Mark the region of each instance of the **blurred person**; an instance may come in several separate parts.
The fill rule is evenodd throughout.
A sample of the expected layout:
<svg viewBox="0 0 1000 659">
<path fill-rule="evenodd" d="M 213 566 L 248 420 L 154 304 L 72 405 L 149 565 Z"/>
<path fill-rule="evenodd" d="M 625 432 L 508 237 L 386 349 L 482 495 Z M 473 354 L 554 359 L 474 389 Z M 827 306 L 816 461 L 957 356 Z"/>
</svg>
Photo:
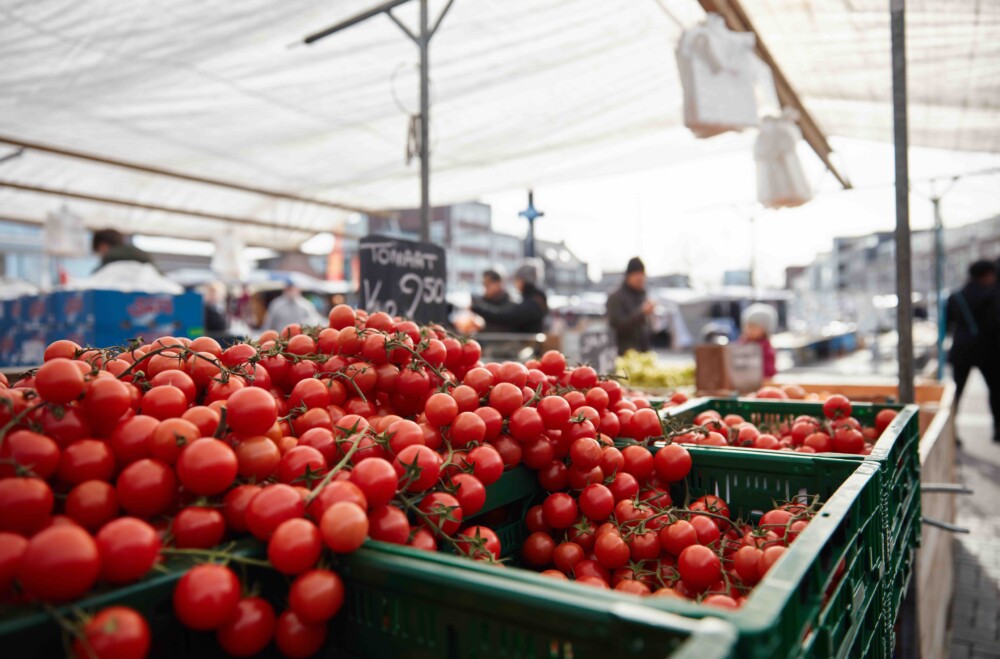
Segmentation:
<svg viewBox="0 0 1000 659">
<path fill-rule="evenodd" d="M 629 350 L 644 352 L 651 350 L 650 317 L 655 307 L 654 302 L 648 299 L 646 288 L 646 276 L 644 264 L 639 257 L 633 257 L 628 261 L 623 284 L 607 298 L 607 314 L 609 323 L 615 335 L 619 356 Z"/>
<path fill-rule="evenodd" d="M 945 312 L 946 330 L 952 333 L 953 338 L 948 360 L 951 364 L 956 385 L 955 402 L 957 407 L 973 366 L 978 368 L 986 382 L 989 392 L 989 400 L 994 423 L 993 441 L 1000 442 L 1000 293 L 998 289 L 997 265 L 983 259 L 972 264 L 969 269 L 969 280 L 962 289 L 952 294 L 948 299 Z"/>
<path fill-rule="evenodd" d="M 219 281 L 208 283 L 203 289 L 204 321 L 204 330 L 207 335 L 224 333 L 228 328 L 226 309 L 227 295 L 226 285 Z"/>
<path fill-rule="evenodd" d="M 479 301 L 473 300 L 473 310 L 482 303 L 495 307 L 495 311 L 500 310 L 512 304 L 511 298 L 505 287 L 502 275 L 498 269 L 487 269 L 482 276 L 483 294 Z M 508 325 L 495 321 L 487 321 L 481 331 L 489 333 L 506 332 L 512 331 Z"/>
<path fill-rule="evenodd" d="M 763 376 L 765 380 L 771 380 L 776 374 L 776 353 L 770 341 L 770 337 L 776 332 L 778 323 L 778 313 L 771 305 L 756 303 L 748 306 L 741 314 L 741 321 L 742 333 L 739 339 L 739 343 L 744 344 L 756 343 L 761 347 L 763 360 Z"/>
<path fill-rule="evenodd" d="M 92 238 L 92 251 L 102 259 L 99 268 L 113 262 L 124 261 L 133 261 L 144 263 L 154 264 L 153 258 L 149 254 L 126 241 L 124 236 L 118 231 L 110 228 L 95 231 Z"/>
<path fill-rule="evenodd" d="M 296 323 L 303 326 L 320 324 L 320 316 L 314 304 L 305 298 L 300 290 L 292 281 L 288 279 L 281 294 L 272 300 L 267 307 L 267 311 L 260 329 L 265 330 L 273 329 L 279 332 L 288 325 Z"/>
<path fill-rule="evenodd" d="M 522 300 L 518 303 L 509 302 L 503 305 L 493 304 L 483 299 L 475 301 L 471 310 L 480 315 L 489 326 L 500 326 L 506 328 L 506 331 L 518 333 L 540 333 L 544 331 L 544 323 L 549 311 L 545 294 L 537 285 L 537 271 L 533 266 L 525 264 L 518 268 L 514 274 L 514 286 L 520 293 Z"/>
</svg>

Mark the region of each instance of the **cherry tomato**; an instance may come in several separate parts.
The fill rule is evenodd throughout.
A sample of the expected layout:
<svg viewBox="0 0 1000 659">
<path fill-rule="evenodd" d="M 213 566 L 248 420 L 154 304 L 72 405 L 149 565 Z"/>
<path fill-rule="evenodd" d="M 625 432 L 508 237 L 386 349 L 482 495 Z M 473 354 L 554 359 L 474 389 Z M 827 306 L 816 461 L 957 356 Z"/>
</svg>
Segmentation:
<svg viewBox="0 0 1000 659">
<path fill-rule="evenodd" d="M 605 486 L 599 483 L 592 483 L 583 488 L 579 496 L 579 509 L 589 519 L 595 522 L 602 522 L 608 519 L 614 510 L 615 502 L 612 492 Z"/>
<path fill-rule="evenodd" d="M 122 517 L 109 522 L 96 534 L 96 540 L 100 553 L 102 578 L 110 583 L 119 584 L 130 583 L 138 580 L 148 573 L 159 557 L 161 542 L 156 530 L 146 522 L 133 517 Z"/>
<path fill-rule="evenodd" d="M 67 494 L 64 510 L 65 514 L 86 529 L 93 532 L 115 517 L 119 510 L 117 495 L 113 486 L 105 481 L 89 480 L 76 486 Z"/>
<path fill-rule="evenodd" d="M 46 401 L 58 405 L 63 405 L 79 398 L 84 392 L 85 381 L 83 374 L 75 362 L 63 357 L 57 357 L 45 362 L 38 370 L 35 376 L 35 388 L 40 397 Z"/>
<path fill-rule="evenodd" d="M 151 634 L 148 624 L 143 616 L 133 609 L 125 606 L 110 606 L 99 611 L 84 625 L 82 632 L 86 640 L 86 647 L 80 639 L 75 640 L 73 646 L 73 655 L 79 659 L 144 659 L 148 654 L 151 643 Z"/>
<path fill-rule="evenodd" d="M 457 499 L 452 495 L 441 492 L 433 492 L 425 496 L 419 505 L 419 510 L 426 515 L 419 520 L 429 528 L 438 529 L 445 535 L 451 536 L 457 531 L 463 519 L 463 511 Z"/>
<path fill-rule="evenodd" d="M 300 492 L 292 486 L 285 484 L 276 484 L 262 488 L 250 501 L 245 512 L 245 520 L 249 531 L 260 540 L 268 540 L 280 524 L 286 520 L 303 517 L 305 513 L 305 502 Z"/>
<path fill-rule="evenodd" d="M 551 527 L 555 529 L 565 529 L 572 525 L 578 516 L 578 509 L 577 502 L 569 494 L 558 492 L 549 495 L 543 503 L 543 511 L 546 523 Z"/>
<path fill-rule="evenodd" d="M 277 407 L 274 399 L 268 391 L 255 387 L 239 389 L 230 395 L 227 401 L 227 423 L 237 435 L 246 437 L 266 434 L 277 419 Z"/>
<path fill-rule="evenodd" d="M 44 435 L 26 430 L 16 430 L 8 434 L 0 447 L 0 478 L 8 478 L 14 476 L 17 472 L 17 467 L 30 470 L 32 474 L 44 480 L 52 476 L 60 465 L 60 451 L 56 442 Z"/>
<path fill-rule="evenodd" d="M 181 484 L 189 491 L 198 495 L 209 496 L 223 492 L 234 482 L 238 472 L 238 461 L 235 452 L 224 442 L 211 438 L 201 438 L 184 447 L 177 461 L 176 471 Z"/>
<path fill-rule="evenodd" d="M 72 443 L 63 450 L 60 459 L 57 477 L 60 481 L 73 485 L 89 480 L 110 480 L 114 472 L 115 466 L 114 457 L 107 443 L 94 439 L 83 439 Z"/>
<path fill-rule="evenodd" d="M 267 544 L 268 559 L 277 571 L 287 575 L 295 575 L 304 572 L 315 565 L 322 551 L 322 543 L 319 529 L 310 521 L 300 518 L 294 518 L 282 522 L 275 530 Z"/>
<path fill-rule="evenodd" d="M 406 543 L 410 533 L 410 525 L 404 512 L 392 505 L 384 505 L 374 509 L 368 514 L 369 524 L 369 533 L 372 539 L 390 543 L 402 545 Z"/>
<path fill-rule="evenodd" d="M 39 532 L 30 538 L 16 570 L 16 577 L 27 595 L 48 602 L 66 602 L 81 597 L 94 585 L 102 568 L 97 543 L 83 528 L 71 524 L 52 526 Z"/>
<path fill-rule="evenodd" d="M 481 481 L 473 475 L 469 474 L 457 474 L 450 479 L 455 487 L 454 495 L 458 501 L 462 508 L 463 512 L 466 516 L 472 516 L 479 512 L 485 504 L 486 498 L 486 491 L 484 486 Z"/>
<path fill-rule="evenodd" d="M 356 503 L 345 501 L 338 501 L 329 506 L 322 515 L 320 530 L 323 541 L 329 549 L 337 553 L 350 553 L 357 550 L 364 542 L 368 536 L 370 523 L 365 511 Z"/>
<path fill-rule="evenodd" d="M 265 600 L 259 597 L 248 597 L 239 601 L 235 616 L 216 630 L 216 637 L 219 644 L 228 655 L 239 657 L 253 656 L 261 652 L 267 647 L 274 635 L 276 623 L 276 617 L 273 607 Z"/>
<path fill-rule="evenodd" d="M 317 653 L 324 645 L 327 635 L 327 625 L 323 623 L 304 623 L 293 610 L 288 610 L 279 615 L 275 628 L 275 641 L 278 651 L 283 655 L 292 659 L 304 659 Z"/>
<path fill-rule="evenodd" d="M 45 481 L 35 478 L 0 478 L 0 531 L 8 531 L 28 536 L 45 526 L 48 522 L 54 506 L 54 496 L 52 490 Z"/>
<path fill-rule="evenodd" d="M 692 545 L 685 548 L 678 557 L 677 566 L 682 579 L 687 586 L 699 592 L 704 590 L 716 582 L 721 578 L 721 561 L 718 555 L 710 549 L 702 545 Z"/>
<path fill-rule="evenodd" d="M 622 567 L 628 563 L 630 556 L 629 546 L 623 538 L 617 535 L 609 533 L 606 533 L 596 538 L 594 549 L 594 553 L 598 562 L 609 570 Z"/>
<path fill-rule="evenodd" d="M 658 477 L 667 482 L 676 482 L 681 481 L 690 473 L 692 461 L 689 451 L 679 444 L 669 444 L 662 448 L 653 456 L 655 471 Z"/>
<path fill-rule="evenodd" d="M 191 629 L 204 631 L 216 629 L 236 618 L 240 598 L 240 583 L 234 572 L 225 566 L 213 564 L 202 564 L 193 568 L 183 575 L 176 585 L 173 594 L 173 606 L 175 614 L 182 624 Z"/>
<path fill-rule="evenodd" d="M 349 480 L 360 488 L 366 497 L 370 509 L 384 505 L 390 501 L 397 491 L 398 476 L 393 464 L 381 458 L 369 458 L 358 463 L 351 472 Z"/>
<path fill-rule="evenodd" d="M 232 531 L 238 533 L 248 532 L 249 528 L 246 523 L 246 511 L 250 502 L 262 488 L 257 485 L 247 484 L 235 487 L 224 496 L 222 511 L 228 528 Z"/>
<path fill-rule="evenodd" d="M 343 581 L 335 572 L 325 569 L 315 569 L 303 573 L 294 580 L 289 590 L 289 606 L 304 623 L 323 623 L 335 616 L 342 606 L 345 598 L 345 589 Z"/>
<path fill-rule="evenodd" d="M 499 559 L 501 548 L 499 538 L 493 530 L 484 526 L 473 526 L 465 529 L 459 533 L 458 549 L 461 553 L 477 560 L 490 556 L 494 559 Z"/>
<path fill-rule="evenodd" d="M 223 513 L 214 508 L 194 506 L 180 510 L 172 521 L 171 530 L 174 537 L 174 545 L 179 548 L 197 548 L 206 549 L 214 547 L 223 540 L 226 528 L 226 522 Z"/>
</svg>

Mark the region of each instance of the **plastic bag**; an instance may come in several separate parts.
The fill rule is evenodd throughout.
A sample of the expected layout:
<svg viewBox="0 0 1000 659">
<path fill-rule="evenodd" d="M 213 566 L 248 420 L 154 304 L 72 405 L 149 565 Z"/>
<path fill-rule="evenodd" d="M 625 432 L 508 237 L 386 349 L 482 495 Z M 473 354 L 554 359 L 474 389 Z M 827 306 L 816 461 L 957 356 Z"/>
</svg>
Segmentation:
<svg viewBox="0 0 1000 659">
<path fill-rule="evenodd" d="M 812 199 L 812 193 L 797 152 L 797 145 L 802 137 L 801 132 L 795 122 L 797 115 L 794 110 L 785 110 L 781 116 L 764 118 L 754 148 L 754 156 L 757 168 L 757 181 L 758 201 L 767 208 L 793 207 L 801 205 Z"/>
<path fill-rule="evenodd" d="M 699 137 L 709 137 L 732 130 L 758 126 L 757 86 L 762 84 L 766 85 L 768 80 L 761 80 L 761 68 L 763 64 L 754 54 L 755 38 L 752 33 L 730 31 L 725 25 L 724 19 L 716 14 L 709 14 L 704 23 L 684 31 L 676 49 L 676 54 L 684 96 L 684 124 Z"/>
</svg>

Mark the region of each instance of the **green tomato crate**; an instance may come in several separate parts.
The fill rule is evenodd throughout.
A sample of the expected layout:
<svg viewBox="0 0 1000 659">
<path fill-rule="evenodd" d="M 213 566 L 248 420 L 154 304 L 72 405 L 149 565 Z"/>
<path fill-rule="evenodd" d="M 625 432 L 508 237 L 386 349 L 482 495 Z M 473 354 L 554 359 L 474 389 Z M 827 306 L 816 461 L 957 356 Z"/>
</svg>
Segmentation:
<svg viewBox="0 0 1000 659">
<path fill-rule="evenodd" d="M 719 617 L 734 625 L 739 637 L 733 657 L 888 657 L 891 652 L 891 619 L 883 614 L 887 598 L 882 588 L 886 562 L 879 511 L 878 464 L 818 457 L 803 461 L 785 453 L 692 447 L 693 468 L 685 484 L 671 488 L 676 501 L 714 493 L 727 501 L 734 517 L 757 519 L 777 501 L 795 500 L 807 494 L 820 496 L 826 504 L 751 594 L 740 611 L 732 611 L 670 598 L 632 598 L 633 603 L 690 618 Z M 616 601 L 620 594 L 568 582 L 554 581 L 533 571 L 518 569 L 518 550 L 526 535 L 522 512 L 545 495 L 536 483 L 532 492 L 526 492 L 521 506 L 510 507 L 506 521 L 494 527 L 501 539 L 502 553 L 514 565 L 502 574 L 509 581 L 537 584 L 550 588 L 571 589 L 590 600 Z M 465 563 L 464 570 L 497 570 L 462 558 L 447 559 Z M 481 514 L 469 521 L 486 523 Z M 395 552 L 414 553 L 408 548 L 395 548 Z"/>
<path fill-rule="evenodd" d="M 597 659 L 613 656 L 658 659 L 727 659 L 737 634 L 729 624 L 717 619 L 695 620 L 644 608 L 626 596 L 594 599 L 583 597 L 576 586 L 567 588 L 546 579 L 536 583 L 508 579 L 502 568 L 482 566 L 467 559 L 370 541 L 356 553 L 335 558 L 333 566 L 346 582 L 345 604 L 329 626 L 326 644 L 318 656 L 381 659 L 388 657 L 459 659 L 485 657 L 545 657 Z M 172 563 L 168 571 L 129 586 L 99 594 L 58 610 L 66 620 L 113 605 L 131 606 L 148 618 L 152 635 L 151 657 L 217 657 L 223 655 L 213 633 L 184 629 L 173 615 L 172 594 L 176 583 L 190 563 Z M 40 608 L 23 605 L 6 611 L 0 619 L 0 639 L 7 657 L 65 657 L 64 634 L 54 618 Z M 258 589 L 279 613 L 285 608 L 289 578 L 263 567 L 235 567 L 248 587 Z M 258 557 L 264 553 L 263 545 L 249 540 L 250 549 L 241 553 Z M 279 657 L 273 642 L 259 657 Z"/>
<path fill-rule="evenodd" d="M 852 415 L 863 424 L 872 425 L 878 412 L 885 409 L 896 410 L 897 416 L 878 438 L 869 456 L 835 453 L 823 453 L 824 458 L 874 462 L 880 465 L 878 480 L 882 504 L 879 509 L 884 531 L 884 540 L 887 562 L 885 598 L 894 621 L 915 565 L 915 554 L 920 538 L 920 508 L 919 407 L 914 405 L 901 406 L 864 403 L 852 403 Z M 789 422 L 801 415 L 823 418 L 822 403 L 794 401 L 727 398 L 699 398 L 675 407 L 663 409 L 661 416 L 689 424 L 701 411 L 714 410 L 723 415 L 737 414 L 761 428 L 774 427 Z M 787 451 L 782 453 L 796 459 L 814 460 L 814 454 L 801 454 Z M 773 451 L 739 448 L 756 453 Z"/>
</svg>

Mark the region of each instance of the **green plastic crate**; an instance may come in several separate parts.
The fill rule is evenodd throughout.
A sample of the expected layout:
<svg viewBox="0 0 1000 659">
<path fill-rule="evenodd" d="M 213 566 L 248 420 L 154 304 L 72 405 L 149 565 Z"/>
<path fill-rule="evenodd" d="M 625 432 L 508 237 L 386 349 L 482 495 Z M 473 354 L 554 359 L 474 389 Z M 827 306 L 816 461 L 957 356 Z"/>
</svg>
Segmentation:
<svg viewBox="0 0 1000 659">
<path fill-rule="evenodd" d="M 915 553 L 920 541 L 920 518 L 921 510 L 918 405 L 901 406 L 852 402 L 853 416 L 864 424 L 872 424 L 879 411 L 889 409 L 897 411 L 898 415 L 877 440 L 870 456 L 825 452 L 821 457 L 876 462 L 881 466 L 878 478 L 882 503 L 880 510 L 884 532 L 885 553 L 887 557 L 886 588 L 886 605 L 895 616 L 899 610 L 899 604 L 891 605 L 891 601 L 901 599 L 915 562 Z M 716 410 L 722 415 L 737 414 L 760 426 L 775 425 L 790 421 L 800 415 L 823 418 L 821 403 L 794 401 L 726 398 L 700 398 L 664 411 L 662 416 L 687 422 L 705 410 Z M 798 459 L 809 460 L 814 458 L 814 454 L 782 453 Z M 743 451 L 768 452 L 756 449 L 738 448 Z"/>
<path fill-rule="evenodd" d="M 155 572 L 141 581 L 122 588 L 110 589 L 58 609 L 60 616 L 73 621 L 77 612 L 92 614 L 103 608 L 113 605 L 128 606 L 140 612 L 148 621 L 153 638 L 150 657 L 200 657 L 219 656 L 220 650 L 212 634 L 202 634 L 183 629 L 173 615 L 172 594 L 176 583 L 194 561 L 183 558 L 177 558 L 166 562 L 167 573 Z M 12 605 L 0 608 L 0 643 L 5 657 L 54 657 L 65 656 L 63 631 L 55 619 L 39 607 L 28 605 Z M 241 541 L 234 553 L 245 556 L 263 553 L 259 544 L 251 540 Z"/>
<path fill-rule="evenodd" d="M 883 587 L 886 558 L 880 512 L 877 463 L 817 457 L 803 461 L 785 453 L 691 446 L 693 468 L 684 488 L 674 490 L 675 500 L 713 492 L 728 501 L 734 516 L 757 518 L 777 500 L 789 500 L 806 493 L 819 495 L 827 504 L 752 594 L 741 611 L 733 612 L 679 600 L 657 598 L 634 600 L 645 606 L 689 617 L 718 616 L 733 624 L 739 633 L 736 657 L 887 656 L 890 621 L 883 614 L 887 600 Z M 522 522 L 515 520 L 495 528 L 501 537 L 503 555 L 512 557 L 517 566 L 516 548 L 502 545 L 505 537 L 515 537 L 519 547 L 526 533 Z M 505 577 L 552 587 L 551 580 L 528 570 L 507 569 Z M 602 601 L 609 592 L 557 581 L 561 588 L 583 589 L 586 598 Z M 844 561 L 843 577 L 834 584 L 832 576 L 839 562 Z M 543 494 L 536 483 L 534 495 L 526 495 L 525 508 Z"/>
<path fill-rule="evenodd" d="M 528 571 L 501 568 L 442 553 L 431 553 L 372 541 L 358 552 L 339 558 L 337 567 L 347 583 L 347 602 L 332 624 L 331 637 L 336 639 L 337 655 L 376 658 L 393 657 L 473 659 L 491 657 L 529 658 L 542 657 L 573 659 L 624 657 L 723 659 L 731 656 L 735 632 L 731 626 L 716 619 L 697 621 L 642 606 L 635 598 L 600 590 L 597 597 L 587 587 L 549 579 Z"/>
</svg>

